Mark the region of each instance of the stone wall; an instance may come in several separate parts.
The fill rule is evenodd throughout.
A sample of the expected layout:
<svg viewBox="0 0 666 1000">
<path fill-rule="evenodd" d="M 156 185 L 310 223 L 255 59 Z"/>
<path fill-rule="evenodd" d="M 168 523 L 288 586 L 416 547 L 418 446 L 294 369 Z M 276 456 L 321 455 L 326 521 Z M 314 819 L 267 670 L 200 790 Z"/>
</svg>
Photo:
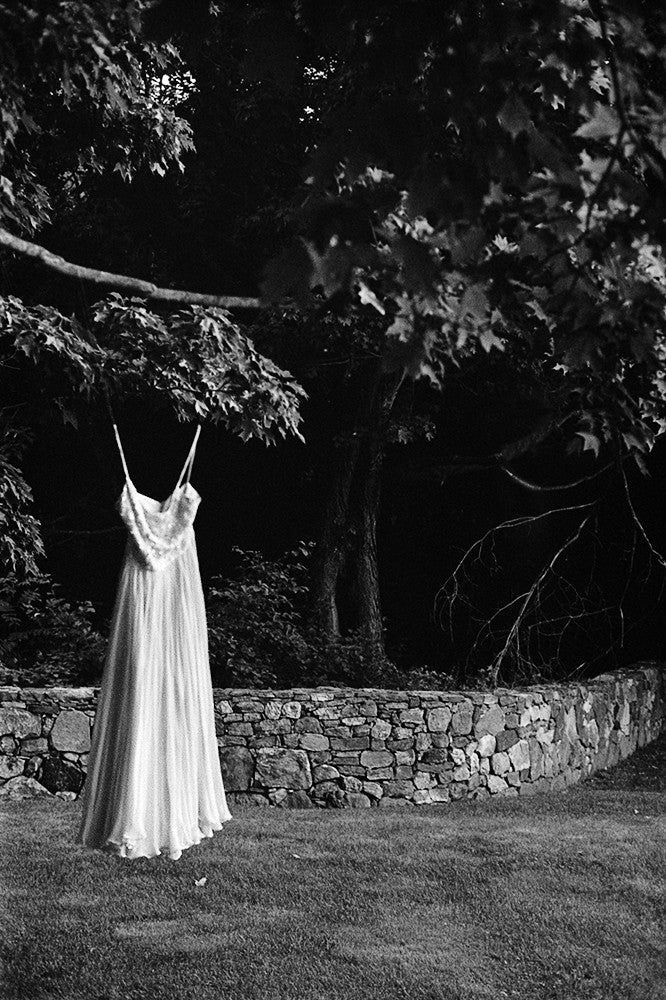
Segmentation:
<svg viewBox="0 0 666 1000">
<path fill-rule="evenodd" d="M 513 796 L 566 788 L 594 771 L 612 766 L 660 734 L 666 701 L 663 664 L 641 663 L 628 670 L 602 675 L 585 684 L 543 685 L 518 690 L 498 689 L 495 693 L 385 690 L 328 687 L 282 690 L 216 689 L 214 695 L 217 734 L 224 779 L 230 803 L 308 807 L 406 806 L 496 795 Z M 0 795 L 54 794 L 74 799 L 83 785 L 98 688 L 0 689 Z"/>
</svg>

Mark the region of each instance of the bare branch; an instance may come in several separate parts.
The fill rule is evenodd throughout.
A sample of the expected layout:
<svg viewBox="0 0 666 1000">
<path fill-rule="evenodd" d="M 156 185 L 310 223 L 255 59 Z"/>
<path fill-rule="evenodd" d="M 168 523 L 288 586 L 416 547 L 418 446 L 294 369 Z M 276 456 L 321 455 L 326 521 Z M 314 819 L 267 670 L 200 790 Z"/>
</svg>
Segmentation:
<svg viewBox="0 0 666 1000">
<path fill-rule="evenodd" d="M 490 687 L 496 686 L 501 672 L 509 672 L 512 684 L 561 675 L 561 666 L 571 651 L 584 646 L 589 655 L 572 670 L 573 675 L 621 649 L 629 632 L 634 630 L 657 608 L 666 587 L 666 557 L 653 546 L 634 506 L 625 473 L 620 464 L 627 505 L 624 527 L 611 520 L 602 539 L 595 510 L 601 510 L 603 495 L 592 502 L 513 519 L 495 527 L 469 547 L 436 598 L 435 608 L 442 626 L 445 609 L 449 614 L 448 630 L 454 643 L 454 619 L 461 616 L 476 633 L 459 668 L 465 675 L 485 660 L 491 664 L 479 674 Z M 492 574 L 500 567 L 495 549 L 505 530 L 526 527 L 551 514 L 581 511 L 580 523 L 559 541 L 554 555 L 545 557 L 518 594 L 506 594 L 492 610 L 484 610 L 473 597 L 472 569 L 479 565 Z M 489 645 L 500 652 L 484 657 Z M 604 576 L 609 566 L 613 568 L 611 581 Z M 570 558 L 580 548 L 581 559 Z M 659 591 L 656 602 L 652 599 L 655 588 Z M 595 640 L 604 631 L 602 644 Z M 506 542 L 513 540 L 513 529 Z"/>
<path fill-rule="evenodd" d="M 502 471 L 510 478 L 529 490 L 540 492 L 548 492 L 568 490 L 587 482 L 593 481 L 604 472 L 616 464 L 613 462 L 609 462 L 596 472 L 565 484 L 553 485 L 542 485 L 534 483 L 520 476 L 504 465 L 501 466 Z"/>
<path fill-rule="evenodd" d="M 532 599 L 546 578 L 554 569 L 555 564 L 566 551 L 574 545 L 592 516 L 591 512 L 581 522 L 576 531 L 572 533 L 560 547 L 550 561 L 544 566 L 527 593 L 510 630 L 502 650 L 498 653 L 491 667 L 491 686 L 496 687 L 500 669 L 504 660 L 510 649 L 512 642 L 517 638 L 524 615 Z"/>
<path fill-rule="evenodd" d="M 39 245 L 22 239 L 13 235 L 0 227 L 0 245 L 25 257 L 36 260 L 48 268 L 68 277 L 86 281 L 96 285 L 102 285 L 150 300 L 189 305 L 197 305 L 227 309 L 258 309 L 262 307 L 261 299 L 254 297 L 206 294 L 177 289 L 161 288 L 150 282 L 124 275 L 86 267 L 72 263 Z"/>
<path fill-rule="evenodd" d="M 666 569 L 666 559 L 655 549 L 650 540 L 642 523 L 638 517 L 632 502 L 627 480 L 626 475 L 623 470 L 622 475 L 625 493 L 632 520 L 641 536 L 649 548 L 650 551 L 661 567 Z"/>
<path fill-rule="evenodd" d="M 458 575 L 473 553 L 478 549 L 475 559 L 480 559 L 484 544 L 490 538 L 494 539 L 497 533 L 503 530 L 512 529 L 535 524 L 545 518 L 558 514 L 576 511 L 585 510 L 593 506 L 594 502 L 553 509 L 536 515 L 523 515 L 496 525 L 491 528 L 468 548 L 453 571 L 440 589 L 435 598 L 435 612 L 438 605 L 447 604 L 451 609 L 459 594 Z M 446 596 L 450 584 L 454 585 L 451 597 Z M 441 625 L 442 612 L 440 610 L 438 617 Z"/>
</svg>

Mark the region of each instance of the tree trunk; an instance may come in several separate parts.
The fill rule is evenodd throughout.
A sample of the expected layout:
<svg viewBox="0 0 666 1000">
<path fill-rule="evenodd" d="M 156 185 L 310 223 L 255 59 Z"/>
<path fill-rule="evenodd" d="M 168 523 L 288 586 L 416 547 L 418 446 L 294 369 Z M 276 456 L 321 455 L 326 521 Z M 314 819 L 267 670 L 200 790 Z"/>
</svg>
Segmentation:
<svg viewBox="0 0 666 1000">
<path fill-rule="evenodd" d="M 376 533 L 381 481 L 381 470 L 383 462 L 383 450 L 381 444 L 375 440 L 372 444 L 364 472 L 363 481 L 358 500 L 358 547 L 356 556 L 357 610 L 358 625 L 363 637 L 379 651 L 383 651 L 383 628 L 379 587 L 379 577 Z"/>
<path fill-rule="evenodd" d="M 377 543 L 377 522 L 381 493 L 381 479 L 387 426 L 394 403 L 405 376 L 401 373 L 389 377 L 382 385 L 373 412 L 372 427 L 357 468 L 358 485 L 356 518 L 358 538 L 358 546 L 356 556 L 356 582 L 357 624 L 362 634 L 375 648 L 378 653 L 384 654 L 384 635 L 379 584 L 379 573 Z"/>
<path fill-rule="evenodd" d="M 355 473 L 380 380 L 380 369 L 376 361 L 363 372 L 358 385 L 360 400 L 354 422 L 334 457 L 334 467 L 323 516 L 322 526 L 314 554 L 311 581 L 312 603 L 312 621 L 330 637 L 335 638 L 340 635 L 340 627 L 337 598 L 338 582 L 350 541 L 350 500 Z"/>
<path fill-rule="evenodd" d="M 344 562 L 349 511 L 349 498 L 357 456 L 354 448 L 347 442 L 338 458 L 324 513 L 323 526 L 315 549 L 311 582 L 312 592 L 312 619 L 329 637 L 334 638 L 340 636 L 340 627 L 337 600 L 338 579 Z"/>
</svg>

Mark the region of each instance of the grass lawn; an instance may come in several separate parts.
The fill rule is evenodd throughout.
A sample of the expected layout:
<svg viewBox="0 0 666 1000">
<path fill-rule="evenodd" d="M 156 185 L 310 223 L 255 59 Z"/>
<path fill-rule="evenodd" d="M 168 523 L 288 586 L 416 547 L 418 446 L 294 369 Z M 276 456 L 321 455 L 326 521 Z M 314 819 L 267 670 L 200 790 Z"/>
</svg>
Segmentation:
<svg viewBox="0 0 666 1000">
<path fill-rule="evenodd" d="M 212 839 L 184 853 L 177 863 L 164 858 L 125 861 L 72 844 L 81 806 L 56 800 L 3 801 L 0 810 L 1 924 L 4 965 L 3 1000 L 250 1000 L 398 1000 L 491 1000 L 649 1000 L 666 997 L 666 781 L 662 769 L 666 743 L 663 738 L 611 772 L 559 795 L 388 810 L 288 810 L 236 807 L 233 820 Z"/>
</svg>

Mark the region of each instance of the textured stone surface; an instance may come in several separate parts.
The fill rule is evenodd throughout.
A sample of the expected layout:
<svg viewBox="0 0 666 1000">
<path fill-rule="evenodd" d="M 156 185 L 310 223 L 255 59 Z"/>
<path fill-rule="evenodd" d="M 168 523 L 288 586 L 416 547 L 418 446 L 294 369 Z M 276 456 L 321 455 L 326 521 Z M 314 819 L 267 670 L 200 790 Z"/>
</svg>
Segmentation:
<svg viewBox="0 0 666 1000">
<path fill-rule="evenodd" d="M 482 713 L 474 727 L 474 734 L 477 739 L 487 734 L 495 736 L 504 730 L 505 724 L 504 712 L 499 706 L 493 705 Z"/>
<path fill-rule="evenodd" d="M 490 757 L 495 752 L 496 746 L 496 737 L 492 734 L 483 734 L 478 740 L 477 752 L 480 758 Z"/>
<path fill-rule="evenodd" d="M 314 808 L 314 802 L 306 790 L 302 789 L 289 791 L 282 801 L 281 804 L 283 808 Z"/>
<path fill-rule="evenodd" d="M 53 747 L 58 750 L 67 751 L 84 752 L 90 750 L 90 722 L 87 715 L 80 711 L 74 710 L 65 710 L 59 714 L 54 724 L 50 737 Z"/>
<path fill-rule="evenodd" d="M 44 737 L 32 737 L 30 738 L 22 739 L 20 743 L 20 748 L 19 752 L 24 756 L 31 756 L 36 754 L 45 753 L 48 751 L 48 740 Z"/>
<path fill-rule="evenodd" d="M 51 792 L 70 791 L 76 793 L 81 790 L 84 779 L 84 772 L 74 764 L 54 754 L 45 758 L 41 764 L 40 783 Z"/>
<path fill-rule="evenodd" d="M 243 746 L 220 747 L 219 754 L 222 773 L 225 790 L 234 791 L 245 791 L 249 789 L 254 771 L 254 757 L 250 750 Z"/>
<path fill-rule="evenodd" d="M 305 750 L 326 750 L 333 745 L 328 737 L 324 735 L 316 733 L 306 733 L 300 737 L 298 746 Z"/>
<path fill-rule="evenodd" d="M 367 751 L 361 754 L 360 759 L 361 765 L 370 769 L 381 768 L 386 767 L 394 763 L 394 758 L 392 752 L 381 750 L 376 751 Z"/>
<path fill-rule="evenodd" d="M 313 783 L 308 755 L 305 751 L 276 748 L 264 748 L 257 751 L 256 768 L 256 780 L 259 784 L 269 787 L 281 786 L 290 789 L 309 789 Z"/>
<path fill-rule="evenodd" d="M 507 783 L 502 777 L 492 774 L 488 776 L 487 782 L 487 786 L 491 794 L 501 793 L 507 790 Z"/>
<path fill-rule="evenodd" d="M 497 751 L 506 751 L 520 740 L 516 731 L 512 729 L 508 730 L 503 730 L 496 735 L 496 747 Z"/>
<path fill-rule="evenodd" d="M 529 744 L 527 740 L 523 739 L 509 748 L 508 752 L 513 768 L 517 771 L 530 767 L 530 761 Z"/>
<path fill-rule="evenodd" d="M 9 779 L 22 775 L 24 771 L 26 762 L 24 758 L 16 756 L 6 756 L 4 755 L 0 757 L 0 778 Z"/>
<path fill-rule="evenodd" d="M 280 690 L 217 689 L 214 693 L 216 727 L 223 776 L 230 803 L 288 808 L 355 808 L 408 806 L 566 789 L 594 771 L 612 766 L 659 735 L 665 707 L 661 664 L 646 663 L 580 684 L 543 685 L 518 691 L 476 692 L 408 691 L 324 687 Z M 7 795 L 46 794 L 42 782 L 49 784 L 60 798 L 77 794 L 65 785 L 76 787 L 87 765 L 90 721 L 94 716 L 98 689 L 34 689 L 0 688 L 0 726 L 10 730 L 0 733 L 0 785 Z"/>
<path fill-rule="evenodd" d="M 15 799 L 32 798 L 43 795 L 48 796 L 51 794 L 47 789 L 32 777 L 18 776 L 10 779 L 0 787 L 0 796 Z"/>
<path fill-rule="evenodd" d="M 464 703 L 457 706 L 451 721 L 451 730 L 454 735 L 465 735 L 471 732 L 472 727 L 473 707 L 472 703 Z"/>
<path fill-rule="evenodd" d="M 370 807 L 371 803 L 370 799 L 367 795 L 360 792 L 345 792 L 346 800 L 350 808 L 363 808 Z"/>
<path fill-rule="evenodd" d="M 497 752 L 490 757 L 491 769 L 494 775 L 504 775 L 510 770 L 511 762 L 508 753 L 504 752 Z"/>
<path fill-rule="evenodd" d="M 430 709 L 427 713 L 427 728 L 432 732 L 447 732 L 451 721 L 452 715 L 451 709 L 447 706 L 441 706 Z"/>
<path fill-rule="evenodd" d="M 326 764 L 322 764 L 314 767 L 313 772 L 313 782 L 328 781 L 333 781 L 340 777 L 340 772 L 336 767 Z"/>
<path fill-rule="evenodd" d="M 24 737 L 33 736 L 39 736 L 41 732 L 41 721 L 39 717 L 34 714 L 23 709 L 10 707 L 0 708 L 0 735 L 9 735 L 19 739 Z"/>
</svg>

